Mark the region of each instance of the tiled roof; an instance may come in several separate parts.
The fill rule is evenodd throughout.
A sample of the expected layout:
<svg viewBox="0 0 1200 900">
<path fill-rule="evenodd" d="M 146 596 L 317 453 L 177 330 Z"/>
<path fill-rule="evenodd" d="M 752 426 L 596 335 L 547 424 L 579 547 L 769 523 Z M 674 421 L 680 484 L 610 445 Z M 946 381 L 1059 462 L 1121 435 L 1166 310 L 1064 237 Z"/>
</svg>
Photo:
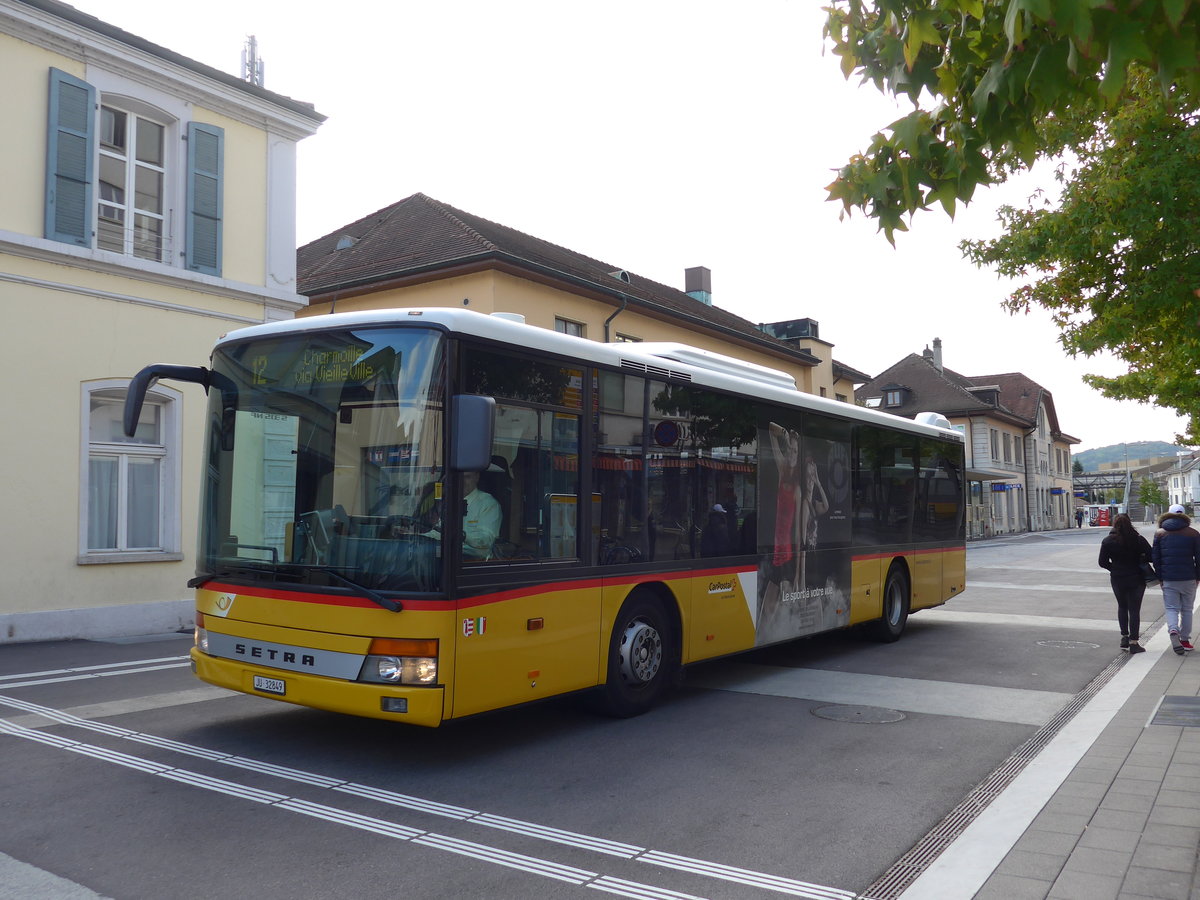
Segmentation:
<svg viewBox="0 0 1200 900">
<path fill-rule="evenodd" d="M 907 388 L 909 393 L 901 407 L 889 407 L 887 411 L 910 417 L 920 411 L 936 411 L 948 416 L 990 415 L 1029 428 L 1036 426 L 1038 405 L 1045 405 L 1050 432 L 1057 438 L 1070 443 L 1079 443 L 1078 439 L 1060 431 L 1052 393 L 1021 373 L 975 376 L 965 376 L 947 368 L 938 369 L 927 357 L 911 353 L 857 390 L 856 398 L 881 397 L 885 387 L 892 384 Z M 994 405 L 974 394 L 970 388 L 998 387 L 998 402 Z"/>
<path fill-rule="evenodd" d="M 910 416 L 923 411 L 936 411 L 948 416 L 961 415 L 999 414 L 1001 418 L 1014 418 L 1013 413 L 1003 406 L 996 407 L 980 399 L 968 391 L 974 381 L 949 369 L 939 370 L 919 354 L 910 354 L 855 391 L 856 397 L 862 399 L 881 396 L 886 385 L 893 384 L 907 388 L 910 393 L 902 407 L 889 407 L 887 411 L 906 416 Z"/>
<path fill-rule="evenodd" d="M 626 271 L 623 278 L 612 274 L 622 267 L 600 261 L 455 208 L 419 192 L 338 229 L 299 248 L 297 255 L 298 292 L 316 300 L 331 294 L 352 291 L 359 293 L 382 282 L 487 262 L 502 263 L 609 296 L 614 304 L 628 300 L 629 307 L 729 335 L 789 357 L 798 364 L 813 366 L 820 361 L 811 352 L 790 346 L 760 331 L 755 324 L 718 307 L 705 305 L 682 291 Z"/>
</svg>

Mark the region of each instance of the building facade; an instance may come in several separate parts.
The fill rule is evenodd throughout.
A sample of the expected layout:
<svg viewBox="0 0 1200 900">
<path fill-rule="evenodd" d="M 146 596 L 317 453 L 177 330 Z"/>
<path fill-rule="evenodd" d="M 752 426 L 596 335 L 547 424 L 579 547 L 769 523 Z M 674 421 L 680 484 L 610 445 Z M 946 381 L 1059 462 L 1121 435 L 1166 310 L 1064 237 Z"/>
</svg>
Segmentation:
<svg viewBox="0 0 1200 900">
<path fill-rule="evenodd" d="M 309 297 L 309 307 L 298 315 L 395 307 L 464 307 L 485 313 L 519 313 L 530 324 L 604 342 L 638 341 L 681 342 L 785 372 L 794 378 L 800 391 L 851 401 L 855 377 L 867 377 L 832 360 L 832 344 L 820 338 L 814 320 L 805 319 L 760 326 L 712 304 L 711 273 L 702 266 L 686 270 L 682 291 L 452 207 L 422 194 L 415 194 L 301 247 L 296 255 L 300 291 Z"/>
<path fill-rule="evenodd" d="M 968 537 L 975 537 L 1072 527 L 1074 514 L 1070 447 L 1080 442 L 1060 429 L 1052 393 L 1020 373 L 966 377 L 943 366 L 941 341 L 935 338 L 933 348 L 904 358 L 859 388 L 855 397 L 867 406 L 910 418 L 923 411 L 941 412 L 966 439 L 969 494 Z"/>
<path fill-rule="evenodd" d="M 9 565 L 0 599 L 0 642 L 166 630 L 190 623 L 190 592 L 205 399 L 199 389 L 155 386 L 134 437 L 126 437 L 120 423 L 125 387 L 141 366 L 157 362 L 205 363 L 215 338 L 232 328 L 292 316 L 302 304 L 295 282 L 295 151 L 297 142 L 315 132 L 323 118 L 311 107 L 204 66 L 53 0 L 0 0 L 0 109 L 6 128 L 0 159 L 9 175 L 0 186 L 0 301 L 8 322 L 2 358 L 10 388 L 0 400 L 5 501 L 0 536 Z"/>
</svg>

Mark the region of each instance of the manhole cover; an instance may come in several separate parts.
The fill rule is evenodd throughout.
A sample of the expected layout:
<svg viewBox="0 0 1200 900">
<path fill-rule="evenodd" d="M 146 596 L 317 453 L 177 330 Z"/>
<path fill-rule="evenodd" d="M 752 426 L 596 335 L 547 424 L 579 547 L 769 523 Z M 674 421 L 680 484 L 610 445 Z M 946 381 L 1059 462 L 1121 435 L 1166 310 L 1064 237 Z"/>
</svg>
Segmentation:
<svg viewBox="0 0 1200 900">
<path fill-rule="evenodd" d="M 836 721 L 866 724 L 882 724 L 900 721 L 906 718 L 904 714 L 896 710 L 874 707 L 851 705 L 833 705 L 816 708 L 811 712 L 818 717 Z"/>
<path fill-rule="evenodd" d="M 1098 649 L 1101 645 L 1094 643 L 1078 641 L 1060 640 L 1037 641 L 1040 646 L 1070 649 Z"/>
</svg>

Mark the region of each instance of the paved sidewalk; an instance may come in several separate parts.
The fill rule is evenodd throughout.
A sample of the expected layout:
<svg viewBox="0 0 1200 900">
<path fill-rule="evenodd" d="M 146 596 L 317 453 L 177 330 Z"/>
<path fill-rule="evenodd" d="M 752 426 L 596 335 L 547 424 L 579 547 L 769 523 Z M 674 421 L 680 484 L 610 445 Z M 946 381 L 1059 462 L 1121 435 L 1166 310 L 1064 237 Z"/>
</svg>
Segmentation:
<svg viewBox="0 0 1200 900">
<path fill-rule="evenodd" d="M 1200 900 L 1200 652 L 1178 656 L 1172 650 L 1163 626 L 1145 644 L 1148 652 L 1126 658 L 1113 676 L 1027 767 L 901 895 L 899 900 L 1136 900 Z"/>
<path fill-rule="evenodd" d="M 1162 708 L 1164 697 L 1196 698 L 1200 693 L 1200 660 L 1173 654 L 1162 630 L 1151 640 L 1158 658 L 1081 759 L 976 895 L 979 900 L 1022 900 L 1026 898 L 1060 898 L 1074 900 L 1106 900 L 1110 898 L 1200 898 L 1200 881 L 1197 877 L 1197 851 L 1200 846 L 1200 728 L 1162 722 L 1180 720 Z M 1200 726 L 1200 710 L 1192 710 L 1193 725 Z"/>
</svg>

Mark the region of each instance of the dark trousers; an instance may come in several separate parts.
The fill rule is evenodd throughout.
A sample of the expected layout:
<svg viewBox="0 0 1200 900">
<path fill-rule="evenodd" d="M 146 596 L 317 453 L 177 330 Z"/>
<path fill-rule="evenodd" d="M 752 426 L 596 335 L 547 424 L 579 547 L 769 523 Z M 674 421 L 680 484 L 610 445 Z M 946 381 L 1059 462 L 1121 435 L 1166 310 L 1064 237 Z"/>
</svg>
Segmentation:
<svg viewBox="0 0 1200 900">
<path fill-rule="evenodd" d="M 1122 635 L 1129 635 L 1131 639 L 1137 640 L 1140 633 L 1140 611 L 1145 589 L 1144 579 L 1140 575 L 1135 577 L 1110 575 L 1110 581 L 1118 606 L 1118 621 Z"/>
</svg>

